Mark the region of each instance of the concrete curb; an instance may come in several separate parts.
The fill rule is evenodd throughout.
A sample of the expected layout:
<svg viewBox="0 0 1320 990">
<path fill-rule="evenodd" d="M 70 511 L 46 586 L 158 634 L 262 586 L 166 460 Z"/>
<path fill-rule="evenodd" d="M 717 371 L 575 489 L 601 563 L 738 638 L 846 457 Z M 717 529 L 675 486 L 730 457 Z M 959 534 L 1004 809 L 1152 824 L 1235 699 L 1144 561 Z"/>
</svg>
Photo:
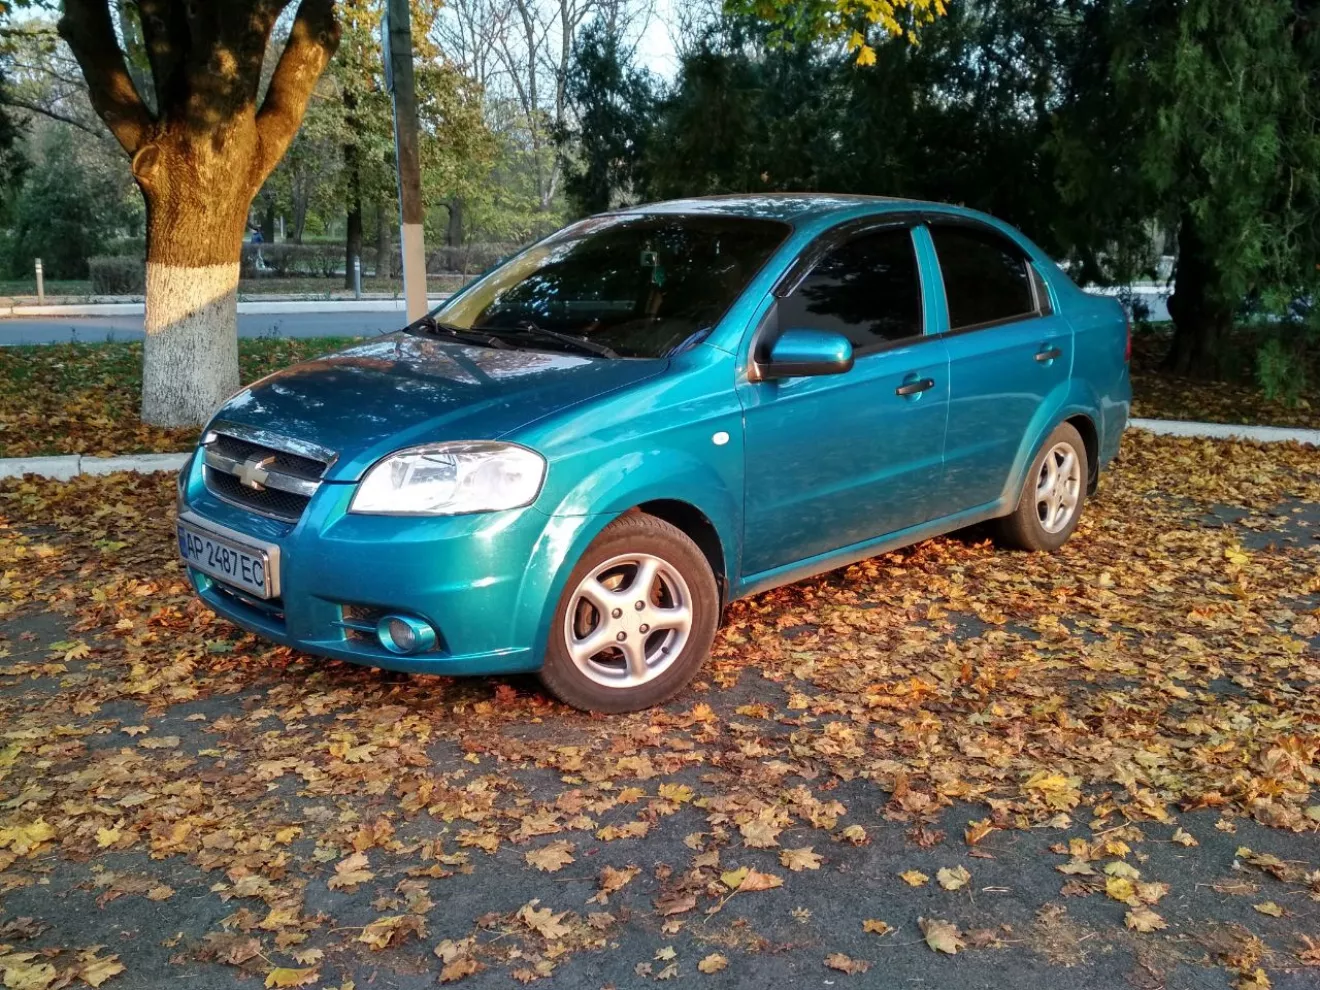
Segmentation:
<svg viewBox="0 0 1320 990">
<path fill-rule="evenodd" d="M 406 307 L 404 299 L 334 299 L 283 301 L 240 301 L 237 306 L 239 315 L 275 315 L 360 312 L 403 312 Z M 14 305 L 0 308 L 0 318 L 39 318 L 100 317 L 144 315 L 144 304 L 140 302 L 115 302 L 109 303 L 69 304 L 39 306 L 31 305 Z M 430 303 L 434 305 L 448 298 L 449 292 L 430 296 Z"/>
<path fill-rule="evenodd" d="M 191 453 L 171 453 L 167 454 L 137 454 L 108 457 L 95 457 L 87 455 L 73 455 L 0 459 L 0 478 L 14 478 L 29 474 L 51 479 L 66 481 L 82 475 L 104 475 L 124 471 L 147 473 L 179 470 Z"/>
<path fill-rule="evenodd" d="M 1242 425 L 1147 419 L 1130 419 L 1129 427 L 1164 435 L 1218 439 L 1234 439 L 1265 443 L 1293 442 L 1320 446 L 1320 430 L 1300 428 Z"/>
<path fill-rule="evenodd" d="M 69 480 L 80 475 L 105 475 L 123 471 L 150 473 L 179 470 L 191 454 L 185 453 L 120 455 L 106 458 L 78 455 L 0 459 L 0 478 L 14 478 L 29 474 L 56 480 Z M 1131 419 L 1128 427 L 1163 435 L 1243 440 L 1267 443 L 1290 442 L 1320 446 L 1320 430 L 1144 419 Z"/>
</svg>

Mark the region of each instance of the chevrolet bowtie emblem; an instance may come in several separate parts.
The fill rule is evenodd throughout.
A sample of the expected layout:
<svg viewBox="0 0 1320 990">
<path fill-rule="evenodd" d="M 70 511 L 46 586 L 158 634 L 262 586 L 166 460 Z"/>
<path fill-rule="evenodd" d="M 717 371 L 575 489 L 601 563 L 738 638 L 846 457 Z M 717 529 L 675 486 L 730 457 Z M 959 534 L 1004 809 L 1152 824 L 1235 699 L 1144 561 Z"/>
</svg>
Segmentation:
<svg viewBox="0 0 1320 990">
<path fill-rule="evenodd" d="M 257 491 L 264 491 L 269 476 L 267 469 L 275 460 L 275 456 L 267 456 L 262 458 L 252 457 L 238 465 L 234 473 L 244 487 Z"/>
</svg>

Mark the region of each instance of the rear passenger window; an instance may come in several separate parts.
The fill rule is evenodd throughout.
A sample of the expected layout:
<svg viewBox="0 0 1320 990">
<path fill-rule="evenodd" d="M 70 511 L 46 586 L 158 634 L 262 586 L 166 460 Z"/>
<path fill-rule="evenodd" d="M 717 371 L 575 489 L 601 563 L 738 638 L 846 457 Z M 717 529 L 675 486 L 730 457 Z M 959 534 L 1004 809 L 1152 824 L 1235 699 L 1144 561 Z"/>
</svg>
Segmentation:
<svg viewBox="0 0 1320 990">
<path fill-rule="evenodd" d="M 937 225 L 930 228 L 941 267 L 948 305 L 951 330 L 1034 315 L 1037 309 L 1026 257 L 1015 246 L 993 233 L 966 227 Z"/>
<path fill-rule="evenodd" d="M 790 295 L 779 301 L 779 326 L 784 329 L 799 328 L 828 330 L 848 336 L 857 352 L 923 334 L 920 279 L 910 229 L 892 228 L 858 235 L 825 255 Z"/>
</svg>

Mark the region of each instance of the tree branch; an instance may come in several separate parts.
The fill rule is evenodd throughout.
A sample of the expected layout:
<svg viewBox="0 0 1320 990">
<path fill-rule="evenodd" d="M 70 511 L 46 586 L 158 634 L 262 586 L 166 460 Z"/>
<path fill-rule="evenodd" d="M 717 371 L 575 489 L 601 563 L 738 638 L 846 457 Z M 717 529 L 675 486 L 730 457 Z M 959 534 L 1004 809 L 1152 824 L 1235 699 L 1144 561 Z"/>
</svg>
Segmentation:
<svg viewBox="0 0 1320 990">
<path fill-rule="evenodd" d="M 141 147 L 152 124 L 152 119 L 128 72 L 110 17 L 109 4 L 102 0 L 65 0 L 65 11 L 58 24 L 59 34 L 69 46 L 84 75 L 93 107 L 126 152 L 132 155 Z"/>
<path fill-rule="evenodd" d="M 151 71 L 159 114 L 165 118 L 169 111 L 186 97 L 180 85 L 182 78 L 181 68 L 189 53 L 191 38 L 183 4 L 175 0 L 139 0 L 137 5 L 143 45 Z"/>
<path fill-rule="evenodd" d="M 66 115 L 54 110 L 12 95 L 6 92 L 0 92 L 0 103 L 12 107 L 41 115 L 53 120 L 70 125 L 100 140 L 106 140 L 105 132 L 71 116 Z"/>
<path fill-rule="evenodd" d="M 338 47 L 341 28 L 335 16 L 333 0 L 301 0 L 288 40 L 270 81 L 265 99 L 257 116 L 258 138 L 260 143 L 259 164 L 263 180 L 281 159 L 300 126 L 315 85 Z"/>
</svg>

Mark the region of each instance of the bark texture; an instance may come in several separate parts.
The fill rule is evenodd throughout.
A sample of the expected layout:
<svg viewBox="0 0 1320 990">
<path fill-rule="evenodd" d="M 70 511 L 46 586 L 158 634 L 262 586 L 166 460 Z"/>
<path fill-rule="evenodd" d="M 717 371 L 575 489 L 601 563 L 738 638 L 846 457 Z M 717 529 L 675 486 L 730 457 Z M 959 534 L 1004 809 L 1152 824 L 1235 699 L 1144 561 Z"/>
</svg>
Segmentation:
<svg viewBox="0 0 1320 990">
<path fill-rule="evenodd" d="M 289 0 L 228 0 L 203 4 L 189 0 L 137 0 L 141 39 L 150 70 L 149 94 L 141 92 L 128 71 L 111 15 L 111 0 L 66 0 L 58 29 L 82 68 L 94 108 L 127 153 L 147 209 L 146 347 L 144 353 L 143 420 L 160 425 L 200 424 L 237 385 L 236 292 L 239 255 L 252 201 L 296 134 L 316 82 L 337 46 L 339 34 L 332 0 L 301 0 L 263 101 L 258 104 L 263 61 L 273 26 Z"/>
<path fill-rule="evenodd" d="M 224 399 L 238 389 L 237 316 L 238 262 L 194 268 L 148 262 L 146 268 L 146 335 L 144 348 L 143 419 L 161 426 L 188 426 L 204 422 Z"/>
</svg>

